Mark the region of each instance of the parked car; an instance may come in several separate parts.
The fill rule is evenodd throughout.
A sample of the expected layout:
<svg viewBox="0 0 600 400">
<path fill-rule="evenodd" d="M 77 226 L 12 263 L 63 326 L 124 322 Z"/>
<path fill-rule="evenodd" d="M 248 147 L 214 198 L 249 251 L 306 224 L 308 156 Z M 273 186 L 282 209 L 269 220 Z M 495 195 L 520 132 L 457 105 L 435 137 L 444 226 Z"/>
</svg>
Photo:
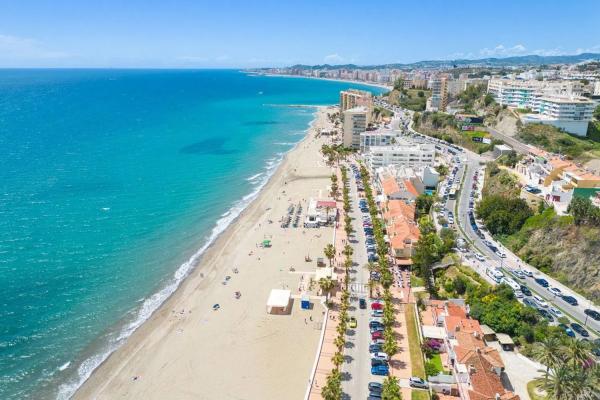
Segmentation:
<svg viewBox="0 0 600 400">
<path fill-rule="evenodd" d="M 372 342 L 371 340 L 370 345 L 382 345 L 386 342 L 385 341 L 384 339 L 372 339 Z"/>
<path fill-rule="evenodd" d="M 536 278 L 535 281 L 537 283 L 543 287 L 547 288 L 549 285 L 548 281 L 542 278 Z"/>
<path fill-rule="evenodd" d="M 388 365 L 387 361 L 379 358 L 371 358 L 371 366 L 377 366 L 381 365 L 388 366 Z"/>
<path fill-rule="evenodd" d="M 383 332 L 385 328 L 383 326 L 379 325 L 380 326 L 375 326 L 370 328 L 370 333 L 372 334 L 376 332 Z"/>
<path fill-rule="evenodd" d="M 409 379 L 409 385 L 412 387 L 424 389 L 428 389 L 429 387 L 429 383 L 418 377 L 412 377 L 410 378 Z"/>
<path fill-rule="evenodd" d="M 549 287 L 548 290 L 553 294 L 556 296 L 562 296 L 562 293 L 560 289 L 555 287 Z"/>
<path fill-rule="evenodd" d="M 381 352 L 382 350 L 382 345 L 376 344 L 371 344 L 369 347 L 369 353 L 374 353 Z"/>
<path fill-rule="evenodd" d="M 572 296 L 567 296 L 563 295 L 562 298 L 564 301 L 573 306 L 577 306 L 578 304 L 578 303 L 577 299 Z"/>
<path fill-rule="evenodd" d="M 374 320 L 369 322 L 369 328 L 382 327 L 384 327 L 384 324 L 379 321 L 376 321 Z"/>
<path fill-rule="evenodd" d="M 374 317 L 383 317 L 383 310 L 373 310 L 371 314 L 373 318 Z"/>
<path fill-rule="evenodd" d="M 384 352 L 376 352 L 371 354 L 372 359 L 377 359 L 382 360 L 387 362 L 389 360 L 389 356 Z"/>
<path fill-rule="evenodd" d="M 585 308 L 584 313 L 595 320 L 600 321 L 600 313 L 592 309 L 586 309 Z"/>
<path fill-rule="evenodd" d="M 543 308 L 538 308 L 538 312 L 547 320 L 550 322 L 554 322 L 554 318 L 551 313 L 547 310 Z"/>
<path fill-rule="evenodd" d="M 349 327 L 355 329 L 353 328 L 357 328 L 357 321 L 355 317 L 350 317 L 349 323 Z"/>
<path fill-rule="evenodd" d="M 528 287 L 524 285 L 520 285 L 520 289 L 522 293 L 526 296 L 531 296 L 532 294 L 532 293 Z"/>
<path fill-rule="evenodd" d="M 551 313 L 557 317 L 558 318 L 560 318 L 564 316 L 564 314 L 558 309 L 554 307 L 550 307 L 549 309 L 550 313 Z"/>
<path fill-rule="evenodd" d="M 369 382 L 368 386 L 368 390 L 371 392 L 382 392 L 383 388 L 383 387 L 382 383 L 374 382 Z"/>
<path fill-rule="evenodd" d="M 570 337 L 574 337 L 576 336 L 572 329 L 570 328 L 565 324 L 562 324 L 562 323 L 557 326 L 562 329 L 563 329 L 566 334 Z"/>
<path fill-rule="evenodd" d="M 571 323 L 570 325 L 573 330 L 577 333 L 584 337 L 589 337 L 589 332 L 579 324 L 577 323 Z"/>
<path fill-rule="evenodd" d="M 533 299 L 537 305 L 541 308 L 548 308 L 548 304 L 544 299 L 537 295 L 535 295 L 534 294 Z"/>
<path fill-rule="evenodd" d="M 387 376 L 389 373 L 389 368 L 385 365 L 377 365 L 379 366 L 375 366 L 371 367 L 371 373 L 374 375 Z"/>
<path fill-rule="evenodd" d="M 381 310 L 383 309 L 383 305 L 382 304 L 377 302 L 373 302 L 371 305 L 371 309 L 374 310 Z"/>
<path fill-rule="evenodd" d="M 524 304 L 535 309 L 537 309 L 539 308 L 537 304 L 531 299 L 529 298 L 525 298 L 523 301 Z"/>
<path fill-rule="evenodd" d="M 367 305 L 366 299 L 362 298 L 360 298 L 359 301 L 359 308 L 362 309 L 366 309 Z"/>
<path fill-rule="evenodd" d="M 381 331 L 376 331 L 371 334 L 371 338 L 372 340 L 379 339 L 383 339 L 383 332 Z"/>
</svg>

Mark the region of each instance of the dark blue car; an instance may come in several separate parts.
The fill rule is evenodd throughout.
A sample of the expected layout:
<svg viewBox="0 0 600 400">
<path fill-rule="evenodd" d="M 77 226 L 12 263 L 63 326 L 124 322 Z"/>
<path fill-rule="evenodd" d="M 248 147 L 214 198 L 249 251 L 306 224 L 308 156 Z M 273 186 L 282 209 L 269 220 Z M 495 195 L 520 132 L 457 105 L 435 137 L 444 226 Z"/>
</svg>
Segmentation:
<svg viewBox="0 0 600 400">
<path fill-rule="evenodd" d="M 537 283 L 542 286 L 542 287 L 547 288 L 549 285 L 548 281 L 542 278 L 536 278 L 535 281 Z"/>
</svg>

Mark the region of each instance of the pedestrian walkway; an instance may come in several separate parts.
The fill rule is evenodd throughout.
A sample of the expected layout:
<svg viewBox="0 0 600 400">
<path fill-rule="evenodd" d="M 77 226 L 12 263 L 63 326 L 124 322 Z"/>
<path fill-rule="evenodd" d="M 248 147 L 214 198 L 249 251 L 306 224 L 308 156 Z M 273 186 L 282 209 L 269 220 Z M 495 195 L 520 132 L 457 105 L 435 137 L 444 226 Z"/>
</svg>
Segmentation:
<svg viewBox="0 0 600 400">
<path fill-rule="evenodd" d="M 362 294 L 367 294 L 369 293 L 369 289 L 367 284 L 350 283 L 350 289 L 351 293 Z"/>
<path fill-rule="evenodd" d="M 327 377 L 335 367 L 331 359 L 337 350 L 334 343 L 335 339 L 338 335 L 336 329 L 339 322 L 339 306 L 341 302 L 341 292 L 340 288 L 343 283 L 343 276 L 344 270 L 343 265 L 344 257 L 341 252 L 347 241 L 346 235 L 342 223 L 344 219 L 343 202 L 341 197 L 335 202 L 339 213 L 335 229 L 335 256 L 333 262 L 335 272 L 338 276 L 338 286 L 331 298 L 332 306 L 328 312 L 328 318 L 324 321 L 325 325 L 325 330 L 323 342 L 319 355 L 314 376 L 308 382 L 309 387 L 308 394 L 308 400 L 322 400 L 321 389 L 326 385 Z M 341 187 L 342 183 L 341 171 L 337 167 L 336 172 Z"/>
</svg>

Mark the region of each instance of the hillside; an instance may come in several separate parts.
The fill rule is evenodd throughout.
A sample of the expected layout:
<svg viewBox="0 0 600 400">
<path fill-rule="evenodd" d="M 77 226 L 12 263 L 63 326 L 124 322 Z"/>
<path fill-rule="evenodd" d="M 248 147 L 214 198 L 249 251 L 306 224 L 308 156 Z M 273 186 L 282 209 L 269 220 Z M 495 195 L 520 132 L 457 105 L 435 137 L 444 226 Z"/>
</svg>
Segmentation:
<svg viewBox="0 0 600 400">
<path fill-rule="evenodd" d="M 570 159 L 581 162 L 586 162 L 595 158 L 600 158 L 600 143 L 593 140 L 597 136 L 593 134 L 590 138 L 582 138 L 571 135 L 553 126 L 540 124 L 525 124 L 520 127 L 516 136 L 522 142 L 536 146 L 550 152 L 563 154 Z"/>
<path fill-rule="evenodd" d="M 585 225 L 575 225 L 572 216 L 557 216 L 552 208 L 537 209 L 535 214 L 526 219 L 520 228 L 510 235 L 494 235 L 497 239 L 501 240 L 509 249 L 531 265 L 554 277 L 569 287 L 587 296 L 600 302 L 600 227 Z M 508 199 L 516 199 L 520 191 L 516 183 L 517 179 L 506 170 L 499 170 L 494 174 L 488 173 L 498 169 L 490 162 L 486 175 L 486 179 L 483 191 L 484 198 L 492 196 L 501 195 Z"/>
<path fill-rule="evenodd" d="M 476 66 L 474 65 L 497 67 L 521 65 L 567 64 L 573 64 L 590 60 L 600 60 L 600 54 L 594 53 L 582 53 L 575 55 L 543 56 L 535 55 L 528 55 L 499 58 L 494 57 L 478 59 L 429 60 L 420 61 L 411 63 L 395 63 L 376 65 L 358 65 L 354 64 L 332 65 L 328 64 L 316 65 L 307 65 L 299 64 L 289 67 L 296 69 L 337 69 L 341 68 L 352 69 L 394 68 L 435 68 L 443 66 Z"/>
</svg>

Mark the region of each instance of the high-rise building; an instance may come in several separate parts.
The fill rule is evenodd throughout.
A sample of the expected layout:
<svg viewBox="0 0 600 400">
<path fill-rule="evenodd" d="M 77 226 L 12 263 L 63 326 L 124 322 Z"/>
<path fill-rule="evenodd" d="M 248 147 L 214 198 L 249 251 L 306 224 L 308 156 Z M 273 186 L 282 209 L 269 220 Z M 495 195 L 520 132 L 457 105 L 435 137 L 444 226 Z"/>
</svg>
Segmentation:
<svg viewBox="0 0 600 400">
<path fill-rule="evenodd" d="M 488 84 L 488 93 L 492 94 L 499 104 L 513 107 L 534 109 L 540 98 L 547 95 L 580 96 L 583 91 L 583 85 L 578 81 L 549 81 L 527 80 L 501 79 L 494 78 L 490 80 Z"/>
<path fill-rule="evenodd" d="M 435 159 L 435 149 L 434 145 L 428 144 L 418 144 L 404 144 L 388 146 L 371 146 L 366 157 L 369 167 L 373 170 L 380 167 L 391 165 L 399 165 L 407 167 L 418 167 L 433 166 Z"/>
<path fill-rule="evenodd" d="M 571 96 L 545 96 L 533 103 L 532 109 L 537 114 L 528 114 L 522 117 L 523 123 L 540 123 L 552 125 L 579 136 L 586 136 L 589 123 L 592 119 L 595 103 L 584 97 L 572 97 Z"/>
<path fill-rule="evenodd" d="M 447 106 L 448 98 L 448 79 L 444 76 L 434 78 L 430 81 L 432 93 L 431 97 L 428 99 L 427 108 L 430 111 L 445 111 Z"/>
<path fill-rule="evenodd" d="M 363 106 L 370 110 L 373 106 L 373 100 L 371 92 L 353 89 L 348 90 L 340 92 L 340 113 L 345 111 L 356 107 Z"/>
<path fill-rule="evenodd" d="M 366 131 L 368 126 L 371 112 L 367 107 L 361 106 L 348 109 L 343 112 L 343 146 L 359 149 L 360 145 L 360 134 Z"/>
</svg>

